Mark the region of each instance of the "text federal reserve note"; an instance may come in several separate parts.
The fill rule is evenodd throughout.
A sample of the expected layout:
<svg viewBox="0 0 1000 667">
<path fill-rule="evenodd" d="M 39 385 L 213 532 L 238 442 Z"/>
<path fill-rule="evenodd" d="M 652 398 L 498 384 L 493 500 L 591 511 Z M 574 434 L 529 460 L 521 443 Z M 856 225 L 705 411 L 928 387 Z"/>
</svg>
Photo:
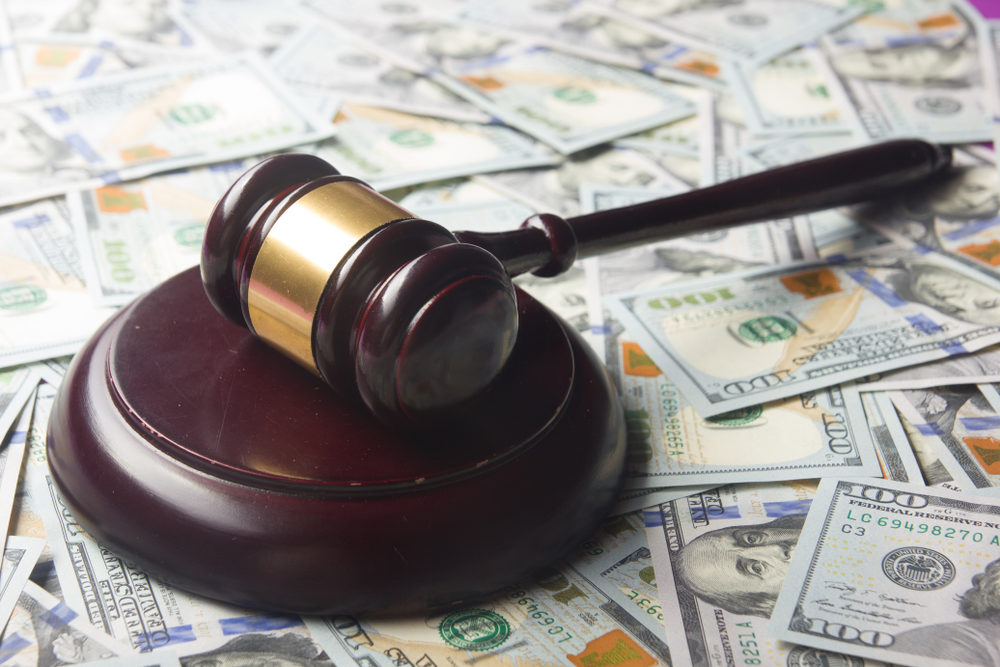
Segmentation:
<svg viewBox="0 0 1000 667">
<path fill-rule="evenodd" d="M 768 628 L 783 639 L 819 648 L 907 665 L 932 666 L 961 664 L 1000 665 L 1000 638 L 995 620 L 999 611 L 996 592 L 1000 574 L 1000 501 L 884 480 L 829 480 L 821 481 Z"/>
</svg>

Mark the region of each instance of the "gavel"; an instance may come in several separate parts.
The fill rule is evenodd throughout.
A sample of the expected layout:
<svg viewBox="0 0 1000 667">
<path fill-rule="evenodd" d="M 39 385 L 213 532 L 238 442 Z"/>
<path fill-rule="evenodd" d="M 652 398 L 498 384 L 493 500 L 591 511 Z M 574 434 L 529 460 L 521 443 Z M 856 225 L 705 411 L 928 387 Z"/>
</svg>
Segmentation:
<svg viewBox="0 0 1000 667">
<path fill-rule="evenodd" d="M 716 185 L 649 202 L 567 218 L 549 212 L 530 216 L 518 229 L 502 233 L 452 232 L 436 223 L 417 218 L 358 179 L 343 175 L 322 159 L 301 153 L 269 157 L 244 173 L 220 199 L 210 218 L 201 256 L 201 278 L 210 301 L 223 316 L 249 330 L 346 396 L 359 398 L 376 417 L 395 428 L 421 429 L 440 424 L 488 390 L 510 357 L 518 333 L 518 308 L 511 277 L 527 272 L 553 277 L 569 269 L 575 260 L 677 236 L 804 213 L 888 195 L 927 179 L 951 165 L 951 149 L 916 139 L 901 139 L 851 150 L 730 180 Z"/>
</svg>

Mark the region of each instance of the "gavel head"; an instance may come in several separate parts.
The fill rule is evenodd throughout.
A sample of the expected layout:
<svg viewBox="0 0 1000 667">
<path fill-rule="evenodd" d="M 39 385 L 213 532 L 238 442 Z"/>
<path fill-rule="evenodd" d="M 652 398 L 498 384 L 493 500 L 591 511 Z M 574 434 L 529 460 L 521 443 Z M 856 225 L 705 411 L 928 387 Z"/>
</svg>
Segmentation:
<svg viewBox="0 0 1000 667">
<path fill-rule="evenodd" d="M 301 154 L 285 154 L 268 158 L 245 172 L 220 199 L 209 220 L 201 257 L 201 276 L 209 300 L 222 315 L 246 328 L 347 396 L 358 396 L 376 416 L 393 425 L 416 427 L 430 425 L 487 389 L 508 359 L 517 335 L 517 302 L 510 278 L 502 263 L 482 247 L 461 242 L 441 225 L 418 219 L 359 180 L 343 175 L 319 157 Z"/>
</svg>

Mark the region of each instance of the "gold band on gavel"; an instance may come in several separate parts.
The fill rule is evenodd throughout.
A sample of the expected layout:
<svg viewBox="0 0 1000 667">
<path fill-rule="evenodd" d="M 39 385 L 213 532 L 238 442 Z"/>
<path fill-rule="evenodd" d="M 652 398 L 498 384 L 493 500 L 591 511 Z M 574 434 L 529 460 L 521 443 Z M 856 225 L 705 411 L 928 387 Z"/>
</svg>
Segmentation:
<svg viewBox="0 0 1000 667">
<path fill-rule="evenodd" d="M 390 221 L 413 217 L 410 213 L 358 182 L 345 180 L 332 182 L 318 187 L 296 200 L 277 219 L 263 241 L 251 271 L 247 303 L 250 322 L 256 334 L 317 374 L 312 345 L 313 320 L 323 291 L 332 273 L 346 253 L 366 234 Z"/>
</svg>

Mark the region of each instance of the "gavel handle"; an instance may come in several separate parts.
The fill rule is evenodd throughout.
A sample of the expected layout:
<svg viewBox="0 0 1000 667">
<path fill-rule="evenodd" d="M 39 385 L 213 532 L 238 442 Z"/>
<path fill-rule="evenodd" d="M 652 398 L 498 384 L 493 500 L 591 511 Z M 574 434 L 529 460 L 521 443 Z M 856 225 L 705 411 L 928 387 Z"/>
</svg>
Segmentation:
<svg viewBox="0 0 1000 667">
<path fill-rule="evenodd" d="M 951 163 L 951 148 L 915 139 L 901 139 L 863 147 L 765 171 L 674 196 L 614 209 L 610 209 L 564 219 L 549 215 L 532 216 L 518 230 L 496 233 L 457 232 L 459 240 L 485 247 L 501 260 L 511 275 L 534 271 L 540 275 L 555 275 L 569 267 L 573 260 L 697 232 L 786 217 L 886 196 L 924 180 L 949 167 Z"/>
</svg>

